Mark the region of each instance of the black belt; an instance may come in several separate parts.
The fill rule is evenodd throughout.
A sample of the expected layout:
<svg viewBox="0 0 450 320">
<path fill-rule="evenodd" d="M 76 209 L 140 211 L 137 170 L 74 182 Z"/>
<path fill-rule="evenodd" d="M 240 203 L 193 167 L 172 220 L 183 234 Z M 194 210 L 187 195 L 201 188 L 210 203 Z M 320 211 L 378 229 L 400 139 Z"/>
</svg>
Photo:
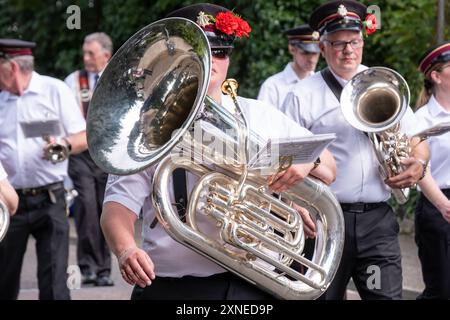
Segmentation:
<svg viewBox="0 0 450 320">
<path fill-rule="evenodd" d="M 358 213 L 362 213 L 368 211 L 384 206 L 388 206 L 386 202 L 366 203 L 360 202 L 356 202 L 358 203 L 340 203 L 341 207 L 343 211 Z"/>
<path fill-rule="evenodd" d="M 51 191 L 55 191 L 64 188 L 64 186 L 63 182 L 58 182 L 54 183 L 39 187 L 31 188 L 16 189 L 16 193 L 17 192 L 19 196 L 34 196 Z"/>
</svg>

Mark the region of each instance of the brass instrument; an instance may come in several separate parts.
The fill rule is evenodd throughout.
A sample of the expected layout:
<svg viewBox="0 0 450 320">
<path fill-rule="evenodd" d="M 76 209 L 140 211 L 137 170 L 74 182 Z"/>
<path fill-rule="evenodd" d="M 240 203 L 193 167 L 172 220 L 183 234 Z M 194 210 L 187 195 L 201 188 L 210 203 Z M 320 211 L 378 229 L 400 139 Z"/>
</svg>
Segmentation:
<svg viewBox="0 0 450 320">
<path fill-rule="evenodd" d="M 340 100 L 342 112 L 345 118 L 354 128 L 366 132 L 370 140 L 380 166 L 380 173 L 384 179 L 391 175 L 397 175 L 403 170 L 401 160 L 409 157 L 411 150 L 409 139 L 406 135 L 400 132 L 400 121 L 409 106 L 410 94 L 408 84 L 400 74 L 388 68 L 380 67 L 371 67 L 354 76 L 343 89 Z M 408 200 L 410 188 L 393 189 L 392 193 L 398 204 L 403 204 Z"/>
<path fill-rule="evenodd" d="M 263 144 L 257 134 L 250 130 L 235 94 L 237 81 L 224 82 L 223 91 L 231 93 L 235 103 L 235 112 L 230 112 L 206 95 L 210 78 L 211 58 L 209 43 L 202 29 L 188 19 L 170 18 L 154 22 L 133 35 L 114 55 L 99 81 L 90 104 L 87 119 L 87 134 L 89 149 L 94 160 L 104 171 L 115 174 L 125 175 L 141 171 L 150 166 L 157 165 L 153 183 L 153 202 L 157 218 L 172 238 L 275 296 L 285 299 L 315 299 L 325 291 L 337 270 L 342 252 L 344 237 L 344 224 L 340 205 L 328 187 L 317 180 L 309 178 L 276 198 L 266 188 L 266 179 L 247 165 L 248 154 L 252 147 Z M 186 222 L 182 221 L 174 208 L 170 196 L 172 171 L 180 167 L 199 178 L 190 194 L 186 212 Z M 303 257 L 305 238 L 302 218 L 294 206 L 306 207 L 316 223 L 317 233 L 313 257 L 309 260 Z M 220 133 L 231 153 L 219 152 L 196 137 L 196 127 L 211 126 Z M 216 231 L 214 235 L 207 234 L 197 222 L 200 215 L 206 217 Z M 302 273 L 291 267 L 295 260 L 308 270 Z"/>
<path fill-rule="evenodd" d="M 44 149 L 44 159 L 53 163 L 54 164 L 64 161 L 69 158 L 70 151 L 68 147 L 65 143 L 62 142 L 61 138 L 56 138 L 56 140 L 52 143 L 50 143 L 50 137 L 48 136 L 43 136 L 44 140 L 48 143 L 49 143 Z"/>
<path fill-rule="evenodd" d="M 6 234 L 9 226 L 10 220 L 10 215 L 9 211 L 7 207 L 3 202 L 4 201 L 0 201 L 0 243 Z"/>
</svg>

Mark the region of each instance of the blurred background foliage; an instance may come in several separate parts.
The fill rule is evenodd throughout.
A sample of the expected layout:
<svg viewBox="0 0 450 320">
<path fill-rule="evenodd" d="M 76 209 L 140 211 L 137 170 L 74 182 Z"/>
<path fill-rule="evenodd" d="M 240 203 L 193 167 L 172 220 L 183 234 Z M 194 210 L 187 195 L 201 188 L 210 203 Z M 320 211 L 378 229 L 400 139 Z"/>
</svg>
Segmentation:
<svg viewBox="0 0 450 320">
<path fill-rule="evenodd" d="M 51 1 L 25 0 L 0 0 L 0 38 L 11 37 L 35 41 L 38 45 L 35 51 L 37 71 L 43 74 L 51 75 L 62 79 L 72 71 L 82 66 L 81 48 L 84 36 L 92 32 L 104 31 L 112 37 L 116 49 L 138 30 L 150 23 L 164 17 L 168 12 L 189 4 L 203 1 L 153 0 L 55 0 Z M 308 22 L 308 18 L 313 9 L 326 1 L 322 0 L 238 0 L 234 1 L 210 1 L 233 10 L 247 20 L 253 29 L 250 38 L 236 42 L 229 75 L 240 81 L 240 95 L 248 97 L 256 97 L 260 85 L 269 76 L 282 70 L 290 60 L 286 41 L 281 32 L 297 25 Z M 417 62 L 426 49 L 437 42 L 437 26 L 438 0 L 362 0 L 367 5 L 378 5 L 381 10 L 381 29 L 366 39 L 365 51 L 363 63 L 369 66 L 385 66 L 395 69 L 404 76 L 410 86 L 412 98 L 411 106 L 414 106 L 423 79 L 417 71 Z M 81 29 L 68 30 L 66 22 L 72 12 L 67 13 L 67 8 L 72 5 L 77 5 L 81 10 Z M 450 21 L 450 1 L 445 1 L 445 21 Z M 412 212 L 416 196 L 414 193 L 412 199 L 405 208 L 408 212 Z M 445 39 L 449 38 L 450 30 L 448 22 L 445 26 Z M 318 69 L 325 65 L 321 59 Z"/>
</svg>

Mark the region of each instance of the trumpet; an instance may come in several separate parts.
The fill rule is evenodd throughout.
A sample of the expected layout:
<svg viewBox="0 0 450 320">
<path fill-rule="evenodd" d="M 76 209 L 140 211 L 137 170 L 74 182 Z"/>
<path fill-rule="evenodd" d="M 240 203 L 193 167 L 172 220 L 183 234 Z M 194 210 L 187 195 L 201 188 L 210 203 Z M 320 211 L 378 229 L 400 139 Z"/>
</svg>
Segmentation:
<svg viewBox="0 0 450 320">
<path fill-rule="evenodd" d="M 70 153 L 70 149 L 66 142 L 64 138 L 57 137 L 53 142 L 51 137 L 46 135 L 42 138 L 48 143 L 44 149 L 44 154 L 43 158 L 48 161 L 54 164 L 64 161 L 68 159 Z"/>
</svg>

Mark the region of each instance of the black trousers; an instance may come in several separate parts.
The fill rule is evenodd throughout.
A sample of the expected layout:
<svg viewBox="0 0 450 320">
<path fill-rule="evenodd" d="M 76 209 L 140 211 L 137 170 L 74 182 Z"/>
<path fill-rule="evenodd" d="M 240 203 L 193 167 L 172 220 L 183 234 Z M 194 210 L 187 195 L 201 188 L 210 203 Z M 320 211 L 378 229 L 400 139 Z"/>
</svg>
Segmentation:
<svg viewBox="0 0 450 320">
<path fill-rule="evenodd" d="M 71 156 L 69 159 L 69 175 L 79 195 L 74 199 L 74 218 L 78 236 L 77 251 L 77 260 L 82 274 L 86 275 L 90 273 L 94 273 L 98 276 L 109 276 L 111 271 L 111 254 L 108 246 L 106 242 L 100 226 L 100 218 L 104 196 L 107 176 L 94 162 L 90 156 L 88 150 L 78 155 Z"/>
<path fill-rule="evenodd" d="M 418 299 L 450 299 L 450 224 L 443 218 L 441 214 L 424 195 L 421 195 L 416 207 L 415 226 L 415 240 L 418 247 L 418 253 L 422 268 L 423 279 L 425 284 L 425 289 Z M 450 196 L 450 188 L 443 191 L 448 199 Z"/>
<path fill-rule="evenodd" d="M 399 226 L 394 213 L 390 206 L 384 204 L 377 208 L 363 212 L 344 211 L 345 229 L 345 238 L 343 254 L 338 270 L 330 286 L 321 298 L 327 300 L 343 300 L 350 278 L 352 278 L 362 299 L 402 299 L 402 282 L 401 253 L 398 238 Z"/>
<path fill-rule="evenodd" d="M 229 272 L 226 272 L 207 277 L 197 277 L 187 276 L 179 278 L 156 277 L 150 286 L 143 288 L 135 286 L 131 297 L 132 300 L 273 300 L 274 297 Z"/>
<path fill-rule="evenodd" d="M 20 277 L 24 256 L 27 246 L 28 239 L 30 234 L 36 239 L 36 249 L 38 270 L 37 270 L 39 293 L 39 299 L 50 300 L 70 300 L 70 293 L 66 283 L 67 279 L 68 254 L 69 246 L 69 226 L 66 214 L 64 188 L 53 191 L 56 200 L 53 204 L 48 193 L 43 193 L 33 196 L 21 196 L 17 213 L 11 219 L 10 226 L 6 235 L 0 245 L 0 300 L 17 299 L 20 287 Z"/>
</svg>

